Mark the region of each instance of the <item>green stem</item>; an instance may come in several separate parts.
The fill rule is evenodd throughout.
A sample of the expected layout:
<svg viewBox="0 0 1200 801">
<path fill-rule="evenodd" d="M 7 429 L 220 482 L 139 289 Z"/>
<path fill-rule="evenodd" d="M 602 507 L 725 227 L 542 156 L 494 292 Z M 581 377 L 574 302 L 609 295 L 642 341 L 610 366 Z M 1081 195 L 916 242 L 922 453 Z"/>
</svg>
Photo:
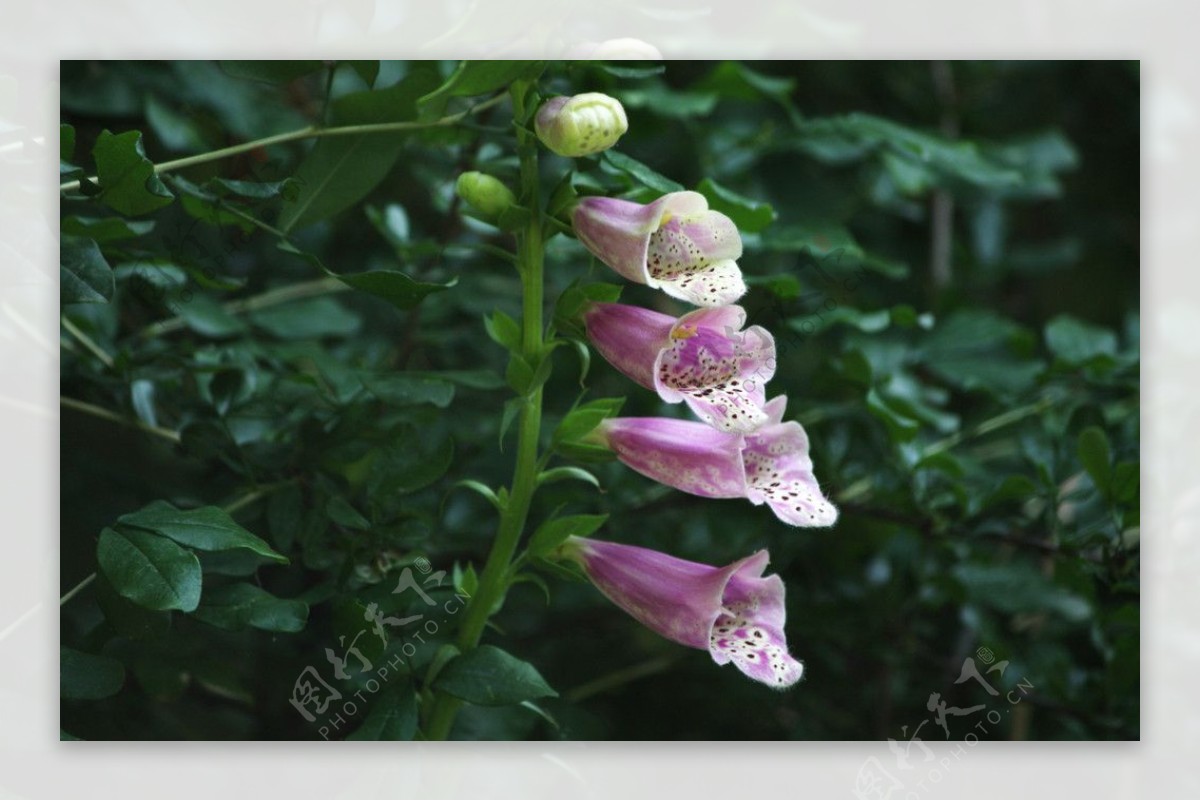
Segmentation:
<svg viewBox="0 0 1200 801">
<path fill-rule="evenodd" d="M 108 368 L 114 367 L 114 359 L 80 329 L 67 317 L 64 314 L 61 318 L 61 323 L 64 329 L 74 337 L 90 352 Z"/>
<path fill-rule="evenodd" d="M 348 290 L 350 286 L 335 278 L 323 278 L 273 289 L 245 299 L 229 302 L 222 305 L 223 310 L 232 315 L 246 313 L 308 297 L 327 295 L 331 293 Z M 184 318 L 178 316 L 145 326 L 137 335 L 140 339 L 151 339 L 180 330 L 186 325 Z"/>
<path fill-rule="evenodd" d="M 462 653 L 477 646 L 489 619 L 501 604 L 511 576 L 512 562 L 523 532 L 536 486 L 539 461 L 538 455 L 542 408 L 542 389 L 538 388 L 530 394 L 519 415 L 517 448 L 511 493 L 501 515 L 497 534 L 480 576 L 478 588 L 466 608 L 456 644 Z M 523 280 L 522 355 L 535 365 L 544 348 L 543 303 L 543 246 L 537 158 L 537 140 L 523 126 L 532 110 L 525 107 L 525 95 L 530 85 L 528 81 L 516 81 L 511 88 L 514 116 L 518 123 L 518 153 L 520 157 L 521 201 L 531 212 L 530 221 L 518 235 L 518 267 Z M 427 740 L 444 740 L 449 734 L 461 702 L 443 694 L 437 694 L 426 731 Z"/>
<path fill-rule="evenodd" d="M 138 420 L 129 419 L 107 409 L 61 395 L 60 402 L 63 407 L 70 408 L 88 414 L 157 435 L 178 444 L 181 440 L 179 434 L 172 430 L 148 424 Z"/>
<path fill-rule="evenodd" d="M 391 133 L 402 131 L 452 125 L 466 117 L 499 103 L 506 96 L 501 94 L 461 112 L 429 122 L 408 121 L 404 122 L 367 124 L 332 127 L 311 126 L 200 154 L 164 162 L 154 165 L 155 173 L 160 174 L 230 157 L 258 149 L 299 140 L 337 136 Z M 81 183 L 77 180 L 60 184 L 60 192 L 74 191 L 79 189 Z M 96 177 L 87 179 L 94 182 Z"/>
<path fill-rule="evenodd" d="M 968 439 L 981 436 L 1047 410 L 1054 405 L 1054 398 L 1045 397 L 1037 402 L 1017 408 L 988 419 L 968 430 L 961 431 L 930 445 L 922 454 L 922 459 L 950 449 Z"/>
</svg>

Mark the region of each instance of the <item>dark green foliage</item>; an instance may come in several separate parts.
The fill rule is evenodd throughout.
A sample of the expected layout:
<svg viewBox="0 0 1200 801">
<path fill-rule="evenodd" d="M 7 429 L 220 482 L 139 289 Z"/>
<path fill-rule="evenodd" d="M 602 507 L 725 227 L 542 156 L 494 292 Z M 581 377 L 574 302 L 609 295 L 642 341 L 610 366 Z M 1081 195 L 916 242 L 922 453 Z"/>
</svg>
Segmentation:
<svg viewBox="0 0 1200 801">
<path fill-rule="evenodd" d="M 63 63 L 62 107 L 62 206 L 63 395 L 79 403 L 62 408 L 62 586 L 98 575 L 62 607 L 62 729 L 74 738 L 97 739 L 420 739 L 434 690 L 464 700 L 454 736 L 490 738 L 737 739 L 902 739 L 927 718 L 931 692 L 952 704 L 1009 710 L 1003 694 L 1024 680 L 1033 688 L 987 739 L 1130 739 L 1139 737 L 1139 555 L 1138 82 L 1126 66 L 1099 62 L 882 62 L 601 64 L 317 62 Z M 659 486 L 615 462 L 588 437 L 607 416 L 684 415 L 631 383 L 581 346 L 580 310 L 597 299 L 682 311 L 659 293 L 621 281 L 570 237 L 568 209 L 579 195 L 604 194 L 644 201 L 685 187 L 699 190 L 743 231 L 748 319 L 775 334 L 779 369 L 769 388 L 809 433 L 816 476 L 842 513 L 833 530 L 792 530 L 749 502 L 699 499 Z M 549 554 L 570 534 L 627 542 L 718 565 L 766 547 L 787 588 L 789 641 L 806 681 L 781 695 L 645 630 Z M 537 77 L 540 96 L 604 90 L 625 102 L 631 128 L 613 151 L 573 161 L 542 152 L 548 348 L 521 356 L 520 291 L 509 230 L 528 221 L 529 208 L 493 226 L 462 214 L 453 189 L 459 173 L 476 169 L 518 186 L 511 104 L 503 100 L 452 124 L 288 141 L 156 174 L 154 164 L 309 127 L 431 122 L 482 105 L 512 81 Z M 453 640 L 510 493 L 515 420 L 540 387 L 545 398 L 538 489 L 512 582 L 482 647 L 459 654 Z M 956 680 L 965 659 L 1003 668 L 983 675 L 1002 695 Z M 338 730 L 321 728 L 358 691 L 365 699 Z M 323 716 L 315 703 L 333 690 L 341 695 Z M 934 225 L 934 207 L 951 209 L 948 226 Z M 974 724 L 950 718 L 952 740 Z M 304 676 L 318 698 L 302 704 Z"/>
</svg>

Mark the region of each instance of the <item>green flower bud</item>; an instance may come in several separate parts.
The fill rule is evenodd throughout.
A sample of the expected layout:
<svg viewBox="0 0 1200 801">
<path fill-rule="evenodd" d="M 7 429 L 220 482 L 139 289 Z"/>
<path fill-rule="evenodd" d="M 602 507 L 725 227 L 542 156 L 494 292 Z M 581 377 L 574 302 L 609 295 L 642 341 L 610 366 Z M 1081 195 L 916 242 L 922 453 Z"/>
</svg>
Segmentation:
<svg viewBox="0 0 1200 801">
<path fill-rule="evenodd" d="M 562 156 L 577 157 L 598 153 L 611 148 L 628 129 L 628 121 L 623 107 L 616 99 L 601 93 L 586 93 L 570 97 L 562 96 L 553 98 L 542 105 L 536 117 L 535 124 L 538 137 L 551 151 Z"/>
<path fill-rule="evenodd" d="M 460 198 L 485 219 L 494 220 L 517 202 L 514 193 L 499 179 L 481 172 L 471 171 L 460 175 L 456 184 L 456 192 Z"/>
</svg>

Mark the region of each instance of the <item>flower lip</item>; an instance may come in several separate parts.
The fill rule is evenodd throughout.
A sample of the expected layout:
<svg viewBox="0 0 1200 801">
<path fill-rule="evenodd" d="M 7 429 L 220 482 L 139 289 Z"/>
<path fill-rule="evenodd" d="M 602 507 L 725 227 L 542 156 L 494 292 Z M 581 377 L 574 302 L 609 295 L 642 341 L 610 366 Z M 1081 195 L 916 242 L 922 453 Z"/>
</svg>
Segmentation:
<svg viewBox="0 0 1200 801">
<path fill-rule="evenodd" d="M 646 205 L 609 197 L 587 197 L 578 202 L 572 214 L 573 227 L 581 243 L 599 259 L 627 279 L 659 289 L 671 296 L 699 306 L 719 306 L 734 303 L 745 293 L 746 287 L 736 263 L 742 254 L 742 242 L 735 225 L 726 215 L 710 209 L 704 195 L 690 190 L 667 194 Z"/>
<path fill-rule="evenodd" d="M 770 557 L 764 549 L 722 568 L 688 561 L 650 549 L 589 539 L 570 538 L 560 553 L 578 562 L 594 585 L 610 600 L 648 628 L 673 641 L 707 651 L 719 666 L 732 662 L 749 677 L 780 689 L 794 684 L 802 676 L 803 666 L 789 655 L 783 628 L 785 622 L 784 587 L 778 575 L 762 576 Z"/>
</svg>

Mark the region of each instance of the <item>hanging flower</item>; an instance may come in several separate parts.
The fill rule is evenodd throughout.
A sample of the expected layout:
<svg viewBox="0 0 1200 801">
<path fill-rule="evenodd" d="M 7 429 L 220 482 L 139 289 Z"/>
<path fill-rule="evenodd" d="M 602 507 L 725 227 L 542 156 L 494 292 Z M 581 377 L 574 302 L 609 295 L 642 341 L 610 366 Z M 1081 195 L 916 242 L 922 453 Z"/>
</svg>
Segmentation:
<svg viewBox="0 0 1200 801">
<path fill-rule="evenodd" d="M 767 503 L 779 519 L 796 527 L 827 527 L 837 521 L 837 509 L 824 497 L 814 476 L 807 435 L 799 422 L 782 422 L 787 396 L 778 396 L 765 406 L 768 422 L 752 434 L 741 436 L 726 434 L 699 423 L 663 418 L 611 418 L 600 424 L 593 438 L 613 450 L 619 460 L 638 472 L 664 484 L 694 495 L 715 498 L 746 498 L 756 505 Z"/>
<path fill-rule="evenodd" d="M 580 201 L 573 212 L 573 227 L 581 243 L 599 259 L 628 280 L 662 290 L 668 295 L 698 306 L 717 306 L 735 303 L 747 290 L 736 261 L 742 254 L 742 241 L 734 223 L 725 215 L 710 209 L 704 196 L 694 191 L 669 193 L 647 205 L 608 197 L 587 197 Z"/>
<path fill-rule="evenodd" d="M 765 384 L 775 373 L 775 343 L 771 334 L 758 325 L 742 331 L 746 313 L 738 305 L 696 310 L 678 318 L 633 305 L 596 303 L 583 315 L 591 343 L 613 366 L 644 387 L 655 390 L 668 403 L 685 402 L 702 420 L 726 432 L 749 433 L 768 421 L 763 408 L 765 400 Z"/>
<path fill-rule="evenodd" d="M 783 627 L 786 615 L 783 583 L 778 575 L 762 576 L 770 555 L 764 549 L 723 568 L 692 562 L 646 548 L 572 537 L 560 549 L 561 555 L 578 563 L 591 581 L 605 596 L 644 625 L 667 639 L 695 648 L 707 649 L 717 665 L 733 662 L 746 676 L 781 690 L 794 684 L 802 677 L 803 665 L 789 655 Z"/>
<path fill-rule="evenodd" d="M 579 157 L 598 153 L 611 148 L 628 129 L 627 117 L 620 102 L 607 94 L 591 92 L 568 97 L 562 96 L 552 98 L 542 105 L 535 118 L 535 127 L 538 138 L 554 153 L 567 157 Z"/>
</svg>

